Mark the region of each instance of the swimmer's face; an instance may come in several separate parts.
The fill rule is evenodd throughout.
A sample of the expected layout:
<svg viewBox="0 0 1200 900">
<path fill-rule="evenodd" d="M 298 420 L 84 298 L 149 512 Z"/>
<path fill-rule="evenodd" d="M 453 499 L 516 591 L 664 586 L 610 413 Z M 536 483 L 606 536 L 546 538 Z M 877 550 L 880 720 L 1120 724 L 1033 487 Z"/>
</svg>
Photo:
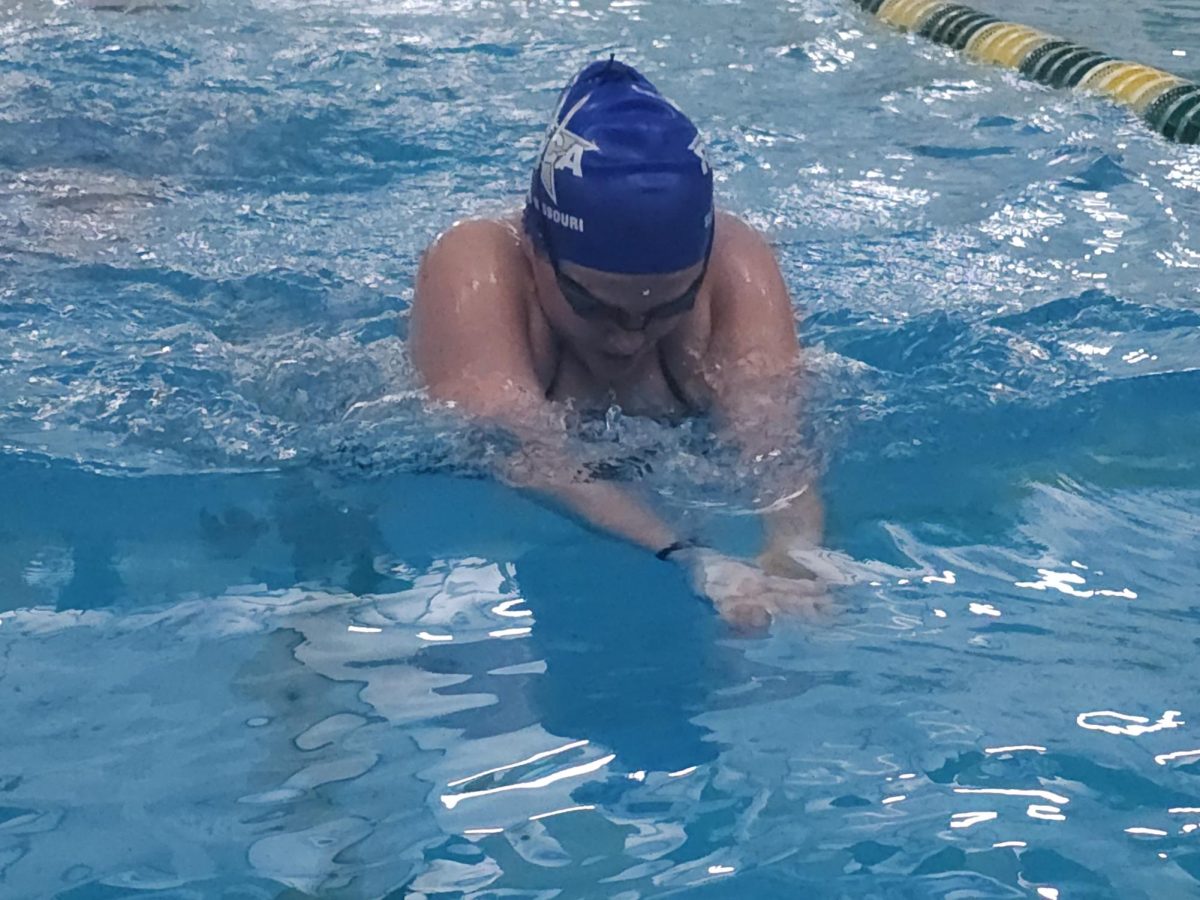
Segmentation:
<svg viewBox="0 0 1200 900">
<path fill-rule="evenodd" d="M 702 261 L 688 268 L 665 274 L 636 275 L 608 272 L 565 262 L 559 266 L 547 265 L 541 295 L 549 300 L 547 313 L 556 329 L 572 339 L 578 348 L 598 358 L 605 368 L 617 369 L 631 364 L 662 337 L 678 326 L 687 312 L 693 308 L 704 281 L 707 265 Z"/>
</svg>

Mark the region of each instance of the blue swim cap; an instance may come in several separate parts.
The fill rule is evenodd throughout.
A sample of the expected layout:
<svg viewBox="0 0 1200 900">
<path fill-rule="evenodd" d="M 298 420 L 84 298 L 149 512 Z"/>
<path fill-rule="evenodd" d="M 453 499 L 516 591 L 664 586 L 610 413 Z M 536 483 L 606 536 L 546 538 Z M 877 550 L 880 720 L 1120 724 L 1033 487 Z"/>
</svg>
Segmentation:
<svg viewBox="0 0 1200 900">
<path fill-rule="evenodd" d="M 702 261 L 709 247 L 713 218 L 713 179 L 702 139 L 692 121 L 634 68 L 611 59 L 588 64 L 563 90 L 535 168 L 525 214 L 526 229 L 536 241 L 549 241 L 556 259 L 610 272 L 641 274 L 674 272 Z"/>
</svg>

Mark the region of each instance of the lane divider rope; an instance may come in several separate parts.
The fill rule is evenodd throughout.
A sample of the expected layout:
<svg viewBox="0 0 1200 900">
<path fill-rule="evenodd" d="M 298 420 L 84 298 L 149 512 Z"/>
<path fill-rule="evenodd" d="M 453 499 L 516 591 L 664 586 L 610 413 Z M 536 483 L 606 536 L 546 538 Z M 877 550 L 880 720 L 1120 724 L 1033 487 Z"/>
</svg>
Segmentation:
<svg viewBox="0 0 1200 900">
<path fill-rule="evenodd" d="M 1016 70 L 1031 80 L 1056 88 L 1077 88 L 1105 96 L 1137 113 L 1147 124 L 1171 140 L 1189 144 L 1200 143 L 1200 85 L 1159 69 L 1114 57 L 1021 24 L 1004 21 L 965 5 L 939 0 L 852 0 L 857 6 L 887 24 L 965 53 L 971 59 Z"/>
</svg>

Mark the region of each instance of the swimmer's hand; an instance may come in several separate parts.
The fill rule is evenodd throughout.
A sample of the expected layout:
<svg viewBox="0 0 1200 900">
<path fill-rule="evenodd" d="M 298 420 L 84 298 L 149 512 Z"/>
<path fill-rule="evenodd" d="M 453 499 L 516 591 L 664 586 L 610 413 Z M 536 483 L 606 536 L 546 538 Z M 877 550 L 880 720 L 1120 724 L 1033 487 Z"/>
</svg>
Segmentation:
<svg viewBox="0 0 1200 900">
<path fill-rule="evenodd" d="M 739 631 L 762 631 L 776 619 L 785 616 L 798 616 L 809 620 L 826 617 L 831 609 L 831 602 L 824 581 L 802 567 L 796 567 L 783 574 L 775 574 L 748 562 L 730 557 L 707 548 L 697 547 L 676 553 L 671 557 L 685 566 L 693 589 L 697 594 L 710 600 L 719 614 Z"/>
<path fill-rule="evenodd" d="M 802 538 L 792 537 L 785 540 L 772 543 L 757 559 L 758 566 L 769 574 L 787 578 L 822 582 L 826 584 L 849 584 L 847 573 L 848 558 L 844 554 L 829 550 Z"/>
</svg>

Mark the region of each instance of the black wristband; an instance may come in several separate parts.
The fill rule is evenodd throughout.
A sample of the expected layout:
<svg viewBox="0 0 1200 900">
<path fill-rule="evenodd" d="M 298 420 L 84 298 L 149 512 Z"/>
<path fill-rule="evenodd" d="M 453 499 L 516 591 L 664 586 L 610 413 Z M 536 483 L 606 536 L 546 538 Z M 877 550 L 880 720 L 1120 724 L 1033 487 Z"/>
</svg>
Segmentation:
<svg viewBox="0 0 1200 900">
<path fill-rule="evenodd" d="M 694 548 L 701 546 L 698 542 L 693 539 L 686 539 L 673 542 L 655 553 L 656 558 L 663 561 L 667 561 L 672 554 L 682 550 Z"/>
</svg>

